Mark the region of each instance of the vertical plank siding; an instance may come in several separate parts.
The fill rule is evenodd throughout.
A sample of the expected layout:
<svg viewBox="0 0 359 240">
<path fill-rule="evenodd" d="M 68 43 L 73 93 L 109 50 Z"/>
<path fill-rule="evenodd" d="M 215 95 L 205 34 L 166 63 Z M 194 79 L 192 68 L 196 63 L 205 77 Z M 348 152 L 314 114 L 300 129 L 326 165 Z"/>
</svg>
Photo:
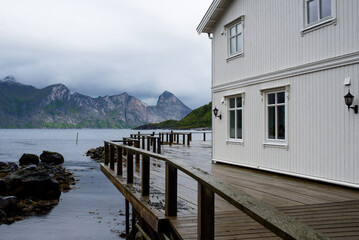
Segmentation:
<svg viewBox="0 0 359 240">
<path fill-rule="evenodd" d="M 359 116 L 352 111 L 348 112 L 343 96 L 350 90 L 355 97 L 354 104 L 359 104 L 359 64 L 355 62 L 336 66 L 324 70 L 299 73 L 281 78 L 248 84 L 248 79 L 255 80 L 257 76 L 291 68 L 349 54 L 357 54 L 359 50 L 359 0 L 336 1 L 336 12 L 337 24 L 326 26 L 311 32 L 300 35 L 303 28 L 303 1 L 274 0 L 270 1 L 250 0 L 252 1 L 231 1 L 216 24 L 213 31 L 214 61 L 213 106 L 218 107 L 223 120 L 213 119 L 213 160 L 251 167 L 258 168 L 353 186 L 359 187 Z M 261 89 L 289 85 L 289 99 L 286 99 L 288 108 L 286 132 L 288 144 L 287 149 L 262 145 L 265 141 L 265 109 L 264 94 L 262 100 Z M 244 92 L 243 121 L 243 143 L 235 143 L 227 141 L 229 120 L 226 97 Z M 227 36 L 223 34 L 224 26 L 244 14 L 244 56 L 227 62 Z M 346 77 L 351 77 L 351 86 L 344 86 L 343 82 Z M 234 87 L 227 87 L 234 82 L 239 83 Z"/>
</svg>

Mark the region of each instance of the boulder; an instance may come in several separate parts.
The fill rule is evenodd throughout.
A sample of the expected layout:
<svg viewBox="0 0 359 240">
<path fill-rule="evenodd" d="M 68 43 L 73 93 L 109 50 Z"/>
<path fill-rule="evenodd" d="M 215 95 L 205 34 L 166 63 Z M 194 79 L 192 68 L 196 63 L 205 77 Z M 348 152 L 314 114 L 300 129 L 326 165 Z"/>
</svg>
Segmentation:
<svg viewBox="0 0 359 240">
<path fill-rule="evenodd" d="M 35 172 L 28 170 L 20 170 L 5 176 L 9 184 L 9 190 L 8 192 L 16 196 L 21 199 L 27 198 L 36 199 L 34 200 L 41 199 L 59 199 L 61 192 L 60 187 L 58 182 L 50 177 L 49 173 L 45 171 L 41 171 Z"/>
<path fill-rule="evenodd" d="M 1 197 L 0 195 L 0 209 L 12 208 L 16 207 L 17 202 L 17 198 L 14 196 L 9 196 Z"/>
<path fill-rule="evenodd" d="M 39 158 L 38 156 L 34 154 L 30 154 L 24 153 L 19 160 L 19 164 L 22 165 L 36 164 L 35 165 L 39 164 Z"/>
<path fill-rule="evenodd" d="M 43 152 L 40 156 L 41 162 L 55 165 L 62 164 L 64 162 L 64 158 L 61 154 L 54 152 L 47 151 L 43 151 Z"/>
<path fill-rule="evenodd" d="M 6 193 L 8 189 L 8 185 L 7 181 L 6 181 L 2 179 L 0 179 L 0 195 L 4 195 Z"/>
</svg>

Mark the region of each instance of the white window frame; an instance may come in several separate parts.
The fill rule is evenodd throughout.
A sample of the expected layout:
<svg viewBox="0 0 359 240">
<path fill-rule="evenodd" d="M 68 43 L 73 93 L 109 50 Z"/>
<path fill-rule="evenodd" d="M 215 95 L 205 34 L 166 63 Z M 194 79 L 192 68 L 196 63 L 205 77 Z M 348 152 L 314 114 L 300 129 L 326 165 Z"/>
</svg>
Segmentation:
<svg viewBox="0 0 359 240">
<path fill-rule="evenodd" d="M 227 141 L 230 142 L 234 142 L 243 143 L 244 131 L 244 94 L 237 94 L 239 95 L 228 96 L 226 100 L 228 105 L 227 110 L 228 121 L 227 126 L 227 136 L 228 134 Z M 242 134 L 241 138 L 238 138 L 237 133 L 238 126 L 237 125 L 237 110 L 241 110 L 242 114 Z M 234 111 L 235 115 L 235 137 L 233 138 L 231 138 L 230 133 L 230 111 Z M 230 105 L 230 99 L 235 99 L 235 104 L 234 108 L 231 108 Z M 239 108 L 237 105 L 237 98 L 241 97 L 242 104 Z"/>
<path fill-rule="evenodd" d="M 243 38 L 244 32 L 244 16 L 242 16 L 227 24 L 225 27 L 225 29 L 227 37 L 227 62 L 230 60 L 243 56 L 244 48 L 244 36 Z M 238 39 L 236 38 L 239 37 L 241 38 L 242 48 L 239 52 L 237 48 L 234 53 L 231 53 L 231 38 L 233 38 Z M 241 32 L 235 32 L 237 33 L 233 36 L 231 36 L 231 28 L 235 27 L 236 29 L 236 26 L 240 26 Z M 237 40 L 236 39 L 236 44 L 237 42 Z"/>
<path fill-rule="evenodd" d="M 304 10 L 304 15 L 303 13 L 304 19 L 303 18 L 304 27 L 301 33 L 303 37 L 305 33 L 310 32 L 323 27 L 330 25 L 336 25 L 336 0 L 331 0 L 331 13 L 328 17 L 321 18 L 320 14 L 321 4 L 322 0 L 303 0 L 304 4 L 303 8 Z M 308 23 L 308 3 L 312 1 L 318 1 L 318 20 L 310 23 Z"/>
<path fill-rule="evenodd" d="M 288 139 L 289 133 L 288 116 L 288 112 L 289 90 L 290 86 L 289 84 L 287 85 L 262 89 L 260 91 L 262 96 L 262 100 L 264 104 L 264 135 L 264 139 L 263 146 L 266 147 L 270 147 L 283 148 L 288 149 Z M 285 138 L 283 139 L 278 139 L 277 136 L 277 126 L 276 129 L 276 139 L 269 139 L 268 136 L 268 94 L 273 93 L 277 93 L 280 92 L 284 92 L 285 101 L 284 105 L 285 117 L 284 121 L 285 123 Z M 276 126 L 277 125 L 277 121 L 275 121 Z"/>
</svg>

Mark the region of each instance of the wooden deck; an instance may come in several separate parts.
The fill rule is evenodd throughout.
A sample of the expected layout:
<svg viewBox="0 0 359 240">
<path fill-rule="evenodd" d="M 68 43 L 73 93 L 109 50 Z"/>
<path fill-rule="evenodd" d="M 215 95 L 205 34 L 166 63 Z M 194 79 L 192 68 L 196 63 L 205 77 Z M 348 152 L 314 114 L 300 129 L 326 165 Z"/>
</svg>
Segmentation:
<svg viewBox="0 0 359 240">
<path fill-rule="evenodd" d="M 221 181 L 229 183 L 234 187 L 273 207 L 283 213 L 307 225 L 330 239 L 359 239 L 359 190 L 352 189 L 295 178 L 218 163 L 212 163 L 210 159 L 211 151 L 210 142 L 197 141 L 190 146 L 180 145 L 162 147 L 162 154 L 178 159 L 182 162 L 193 166 L 203 172 L 214 176 Z M 197 201 L 198 191 L 197 182 L 183 172 L 178 172 L 178 191 L 177 216 L 171 217 L 165 217 L 165 163 L 160 160 L 151 160 L 150 175 L 150 193 L 148 197 L 141 197 L 140 173 L 141 163 L 135 165 L 134 184 L 130 186 L 125 182 L 126 176 L 126 170 L 121 178 L 116 177 L 116 173 L 107 166 L 102 165 L 102 170 L 131 203 L 139 205 L 142 209 L 146 208 L 147 216 L 149 211 L 158 219 L 158 223 L 167 220 L 180 238 L 185 239 L 197 239 Z M 276 235 L 244 213 L 217 195 L 215 195 L 215 239 L 279 239 Z M 128 188 L 133 192 L 129 193 Z"/>
</svg>

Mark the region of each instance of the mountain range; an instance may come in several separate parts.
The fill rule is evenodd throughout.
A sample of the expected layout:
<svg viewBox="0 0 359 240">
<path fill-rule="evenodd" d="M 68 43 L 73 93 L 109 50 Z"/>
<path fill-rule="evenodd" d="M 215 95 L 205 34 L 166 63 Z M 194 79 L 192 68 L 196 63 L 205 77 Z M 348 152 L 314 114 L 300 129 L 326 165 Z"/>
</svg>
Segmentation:
<svg viewBox="0 0 359 240">
<path fill-rule="evenodd" d="M 167 91 L 159 96 L 156 106 L 150 106 L 125 92 L 119 95 L 107 96 L 95 98 L 77 93 L 71 93 L 69 89 L 63 84 L 54 84 L 41 89 L 38 89 L 30 85 L 25 85 L 18 82 L 12 77 L 8 76 L 0 81 L 0 128 L 129 128 L 148 123 L 155 123 L 171 119 L 176 120 L 180 120 L 192 110 L 184 104 L 174 95 Z"/>
</svg>

